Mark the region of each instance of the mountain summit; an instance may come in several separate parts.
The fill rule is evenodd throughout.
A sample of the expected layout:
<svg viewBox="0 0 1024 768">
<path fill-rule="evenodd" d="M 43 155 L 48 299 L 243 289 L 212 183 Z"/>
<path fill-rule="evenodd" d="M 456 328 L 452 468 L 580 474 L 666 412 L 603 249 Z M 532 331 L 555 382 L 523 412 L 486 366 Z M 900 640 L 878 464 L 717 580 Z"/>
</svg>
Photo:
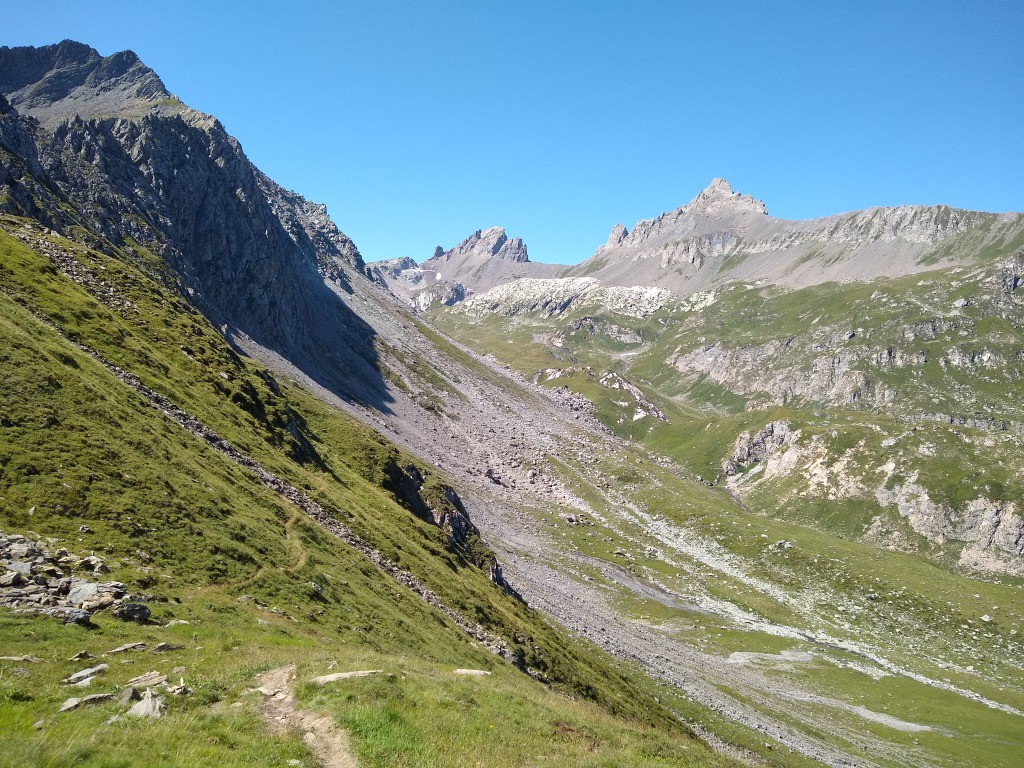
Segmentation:
<svg viewBox="0 0 1024 768">
<path fill-rule="evenodd" d="M 681 210 L 691 214 L 709 216 L 744 211 L 760 214 L 767 215 L 767 209 L 763 202 L 750 196 L 741 194 L 735 191 L 725 179 L 715 178 L 711 183 Z"/>
<path fill-rule="evenodd" d="M 439 245 L 435 250 L 433 257 L 424 262 L 424 266 L 450 262 L 479 261 L 494 258 L 521 263 L 529 262 L 526 246 L 520 237 L 509 239 L 504 228 L 495 227 L 485 230 L 478 230 L 451 249 L 445 251 Z"/>
<path fill-rule="evenodd" d="M 662 287 L 685 295 L 734 280 L 763 281 L 795 289 L 831 281 L 841 282 L 899 276 L 959 263 L 988 248 L 1000 248 L 1024 234 L 1024 213 L 993 214 L 957 209 L 942 205 L 874 208 L 805 221 L 789 221 L 770 217 L 763 202 L 733 190 L 727 181 L 717 177 L 687 204 L 652 219 L 638 221 L 631 231 L 616 224 L 607 241 L 591 258 L 564 273 L 568 277 L 593 277 L 608 285 Z"/>
<path fill-rule="evenodd" d="M 477 230 L 453 247 L 446 250 L 437 245 L 432 257 L 417 265 L 408 259 L 391 260 L 370 264 L 369 268 L 376 279 L 384 284 L 396 295 L 408 300 L 415 306 L 422 308 L 438 303 L 454 305 L 468 296 L 522 278 L 546 278 L 559 276 L 567 268 L 561 265 L 543 264 L 529 261 L 526 244 L 518 237 L 509 238 L 503 227 L 493 227 L 485 230 Z"/>
<path fill-rule="evenodd" d="M 70 40 L 39 48 L 30 47 L 0 48 L 0 90 L 23 115 L 34 117 L 48 128 L 77 115 L 84 119 L 100 116 L 142 114 L 152 111 L 178 112 L 184 107 L 167 90 L 158 75 L 129 50 L 103 57 L 92 47 Z"/>
</svg>

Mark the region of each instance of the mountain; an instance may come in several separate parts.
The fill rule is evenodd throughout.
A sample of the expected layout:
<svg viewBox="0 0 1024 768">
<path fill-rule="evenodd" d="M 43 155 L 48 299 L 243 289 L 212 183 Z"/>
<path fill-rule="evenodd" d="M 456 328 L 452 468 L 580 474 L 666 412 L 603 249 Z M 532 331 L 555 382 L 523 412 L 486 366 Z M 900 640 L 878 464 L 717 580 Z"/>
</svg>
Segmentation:
<svg viewBox="0 0 1024 768">
<path fill-rule="evenodd" d="M 36 118 L 44 127 L 51 128 L 76 116 L 86 119 L 115 115 L 140 117 L 148 113 L 177 114 L 185 108 L 169 93 L 156 73 L 144 65 L 132 51 L 125 51 L 103 58 L 93 49 L 75 41 L 65 40 L 61 44 L 37 48 L 0 48 L 0 89 L 23 115 Z"/>
<path fill-rule="evenodd" d="M 920 702 L 940 689 L 962 695 L 1007 659 L 1024 617 L 995 615 L 1024 588 L 1024 431 L 1017 402 L 1024 373 L 1024 243 L 1019 214 L 983 214 L 943 208 L 874 209 L 813 222 L 781 222 L 768 217 L 762 204 L 717 182 L 681 209 L 626 231 L 620 226 L 593 258 L 556 279 L 514 281 L 426 315 L 447 334 L 556 394 L 653 459 L 661 471 L 638 460 L 638 472 L 607 472 L 600 453 L 578 493 L 586 499 L 617 491 L 619 505 L 595 506 L 596 542 L 576 533 L 582 578 L 596 562 L 622 562 L 628 574 L 668 588 L 634 610 L 651 636 L 693 634 L 696 645 L 725 643 L 737 674 L 744 664 L 764 664 L 776 680 L 817 680 L 799 699 L 819 696 L 844 709 L 848 679 L 794 661 L 814 658 L 820 647 L 781 645 L 750 651 L 759 616 L 788 614 L 769 631 L 792 629 L 840 646 L 869 664 L 831 658 L 830 665 L 852 663 L 875 712 L 894 677 L 921 682 Z M 681 620 L 682 602 L 707 608 L 721 594 L 729 595 L 717 610 L 738 618 L 701 634 L 701 622 Z M 1024 693 L 1018 669 L 991 681 L 996 710 Z M 958 759 L 929 750 L 927 755 L 902 752 L 895 764 L 955 765 Z M 905 721 L 890 728 L 940 727 L 915 706 L 898 709 Z M 678 497 L 666 492 L 675 477 L 686 477 L 709 489 L 707 497 L 693 486 Z M 937 661 L 932 666 L 875 668 L 915 654 Z M 1005 586 L 1001 603 L 973 586 Z M 695 259 L 670 266 L 668 253 L 694 253 Z M 1009 765 L 1007 756 L 972 757 L 979 763 Z M 1018 727 L 1009 721 L 984 726 L 991 734 Z M 889 760 L 876 752 L 852 758 L 855 763 Z M 735 645 L 725 639 L 740 626 L 744 635 Z M 948 732 L 966 736 L 964 725 L 948 723 Z M 732 501 L 726 509 L 714 506 L 721 492 Z M 840 734 L 835 721 L 821 727 Z"/>
<path fill-rule="evenodd" d="M 629 286 L 638 285 L 662 287 L 683 295 L 742 280 L 799 288 L 831 281 L 844 282 L 901 276 L 966 262 L 987 251 L 1009 253 L 1024 243 L 1024 213 L 993 214 L 962 210 L 941 205 L 875 208 L 805 221 L 789 221 L 770 217 L 764 203 L 734 191 L 724 179 L 716 179 L 686 205 L 652 219 L 637 222 L 631 232 L 617 224 L 606 243 L 587 260 L 565 272 L 566 277 L 590 276 L 605 284 Z"/>
<path fill-rule="evenodd" d="M 102 57 L 86 46 L 66 41 L 54 47 L 0 49 L 0 88 L 15 111 L 3 118 L 21 157 L 38 160 L 36 168 L 7 171 L 3 211 L 34 216 L 59 233 L 101 247 L 132 248 L 140 259 L 155 258 L 169 265 L 180 290 L 229 333 L 310 367 L 322 363 L 321 371 L 346 370 L 345 382 L 325 379 L 323 383 L 361 401 L 376 402 L 384 396 L 376 369 L 370 329 L 344 303 L 352 278 L 365 268 L 354 243 L 334 226 L 323 208 L 279 187 L 251 164 L 239 145 L 216 119 L 191 109 L 169 96 L 156 75 L 129 52 Z"/>
<path fill-rule="evenodd" d="M 980 251 L 955 235 L 957 265 L 922 265 L 923 274 L 798 287 L 730 281 L 698 293 L 579 277 L 537 277 L 501 283 L 450 307 L 434 302 L 421 313 L 380 285 L 424 265 L 369 264 L 321 208 L 265 178 L 216 120 L 167 95 L 133 53 L 107 57 L 70 42 L 41 49 L 4 49 L 0 93 L 0 666 L 0 751 L 11 764 L 327 765 L 348 761 L 342 731 L 360 765 L 768 765 L 897 766 L 1016 765 L 1022 747 L 1020 487 L 1022 444 L 1014 409 L 1022 373 L 1021 256 L 1011 243 Z M 504 280 L 529 266 L 523 244 L 491 229 L 428 261 L 451 289 L 482 267 L 481 280 Z M 713 228 L 767 218 L 762 205 L 716 186 L 685 213 Z M 163 720 L 131 718 L 129 687 Z"/>
<path fill-rule="evenodd" d="M 506 451 L 510 428 L 483 446 L 465 444 L 479 426 L 505 420 L 525 391 L 503 392 L 490 369 L 444 342 L 366 277 L 360 253 L 319 207 L 276 185 L 252 165 L 217 120 L 167 98 L 155 75 L 128 52 L 105 57 L 78 43 L 57 46 L 3 49 L 0 76 L 0 268 L 3 392 L 0 410 L 0 635 L 15 677 L 0 674 L 0 708 L 4 722 L 22 724 L 0 738 L 6 758 L 20 765 L 47 762 L 58 750 L 85 765 L 151 758 L 121 737 L 147 728 L 145 721 L 124 717 L 114 733 L 101 724 L 126 710 L 109 691 L 136 677 L 151 681 L 145 700 L 168 715 L 162 739 L 169 764 L 277 765 L 289 760 L 349 759 L 331 739 L 312 750 L 295 734 L 276 735 L 259 724 L 267 706 L 243 695 L 258 672 L 277 666 L 274 703 L 290 699 L 291 681 L 329 672 L 337 663 L 385 668 L 382 683 L 412 706 L 378 695 L 375 679 L 347 686 L 342 714 L 364 765 L 388 765 L 415 750 L 440 764 L 464 764 L 497 710 L 516 709 L 543 728 L 492 752 L 490 765 L 520 762 L 539 752 L 567 756 L 578 748 L 556 728 L 595 734 L 597 759 L 634 765 L 651 737 L 661 744 L 664 765 L 719 760 L 651 693 L 650 683 L 586 641 L 571 638 L 515 595 L 469 511 L 483 519 L 506 491 L 481 469 Z M 471 729 L 461 736 L 442 725 L 448 694 L 472 698 L 477 674 L 489 675 L 484 707 L 456 718 Z M 121 665 L 90 662 L 92 691 L 70 699 L 59 681 L 86 666 L 69 657 L 99 656 L 122 644 L 131 649 Z M 433 434 L 464 395 L 474 385 L 478 413 L 467 436 L 447 422 L 443 441 Z M 360 717 L 399 728 L 388 748 L 355 738 Z M 464 498 L 430 456 L 454 456 L 453 473 L 475 478 Z M 420 450 L 415 456 L 358 421 L 362 420 Z M 340 688 L 315 707 L 334 707 Z M 556 494 L 559 484 L 547 479 L 537 487 Z"/>
<path fill-rule="evenodd" d="M 627 231 L 620 227 L 581 272 L 604 262 L 591 276 L 508 283 L 470 299 L 436 318 L 450 333 L 483 349 L 516 349 L 510 357 L 531 380 L 565 385 L 567 366 L 590 393 L 598 382 L 597 403 L 610 399 L 619 406 L 604 412 L 607 426 L 686 462 L 696 458 L 672 444 L 689 442 L 682 433 L 716 428 L 724 411 L 745 424 L 723 440 L 717 456 L 702 456 L 695 471 L 727 484 L 735 495 L 755 499 L 777 514 L 825 495 L 835 507 L 846 507 L 846 532 L 878 546 L 918 552 L 978 573 L 1024 575 L 1024 521 L 1020 486 L 1001 473 L 1008 458 L 987 434 L 1000 434 L 999 445 L 1024 447 L 1015 400 L 1024 360 L 1019 278 L 1024 268 L 1022 214 L 985 214 L 941 208 L 875 209 L 797 225 L 770 219 L 762 202 L 738 194 L 719 178 L 685 207 Z M 693 260 L 689 278 L 655 263 L 651 253 L 692 245 L 699 238 L 724 243 L 742 230 L 748 239 L 734 238 L 748 250 L 758 237 L 766 257 L 736 260 L 735 250 Z M 928 431 L 933 437 L 914 451 L 898 448 L 908 435 Z M 642 280 L 645 268 L 650 270 L 646 286 L 620 287 L 614 275 Z M 826 520 L 835 513 L 823 509 L 814 524 L 835 531 Z M 954 438 L 970 448 L 966 454 L 948 448 Z M 909 526 L 910 537 L 891 533 L 896 523 Z M 799 226 L 807 238 L 777 234 Z M 843 425 L 823 433 L 816 421 Z M 850 442 L 862 428 L 876 431 Z M 684 295 L 697 284 L 710 289 Z"/>
<path fill-rule="evenodd" d="M 526 246 L 519 237 L 509 239 L 503 228 L 495 227 L 487 230 L 478 230 L 448 251 L 437 245 L 433 256 L 419 264 L 407 258 L 373 263 L 369 265 L 372 274 L 398 296 L 405 298 L 422 309 L 438 303 L 451 306 L 469 296 L 518 279 L 556 277 L 566 270 L 566 266 L 529 262 Z"/>
</svg>

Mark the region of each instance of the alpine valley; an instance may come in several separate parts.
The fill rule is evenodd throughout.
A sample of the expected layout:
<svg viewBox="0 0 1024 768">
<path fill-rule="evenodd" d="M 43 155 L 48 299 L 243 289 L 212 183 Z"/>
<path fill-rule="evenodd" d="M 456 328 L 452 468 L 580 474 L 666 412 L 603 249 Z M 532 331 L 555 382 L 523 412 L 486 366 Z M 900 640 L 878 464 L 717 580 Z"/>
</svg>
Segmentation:
<svg viewBox="0 0 1024 768">
<path fill-rule="evenodd" d="M 188 107 L 131 51 L 105 57 L 77 42 L 0 50 L 0 765 L 19 766 L 1018 766 L 1024 745 L 1024 289 L 1024 215 L 927 206 L 876 208 L 802 222 L 772 218 L 765 204 L 716 179 L 684 206 L 612 233 L 593 256 L 571 267 L 532 262 L 523 241 L 494 226 L 424 257 L 368 262 L 322 207 L 282 188 L 255 167 L 217 119 Z"/>
</svg>

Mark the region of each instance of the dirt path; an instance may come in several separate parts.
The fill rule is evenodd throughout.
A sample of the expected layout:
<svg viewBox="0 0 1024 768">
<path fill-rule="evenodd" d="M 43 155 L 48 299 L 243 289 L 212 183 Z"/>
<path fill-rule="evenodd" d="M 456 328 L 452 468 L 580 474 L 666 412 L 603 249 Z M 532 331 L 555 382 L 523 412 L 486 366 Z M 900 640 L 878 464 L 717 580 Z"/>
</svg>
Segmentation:
<svg viewBox="0 0 1024 768">
<path fill-rule="evenodd" d="M 297 729 L 302 732 L 304 742 L 309 746 L 321 768 L 358 768 L 358 764 L 349 749 L 347 734 L 334 725 L 330 717 L 298 709 L 293 692 L 296 668 L 293 664 L 263 673 L 257 679 L 258 686 L 257 691 L 265 697 L 259 710 L 272 729 L 278 732 L 289 732 Z"/>
</svg>

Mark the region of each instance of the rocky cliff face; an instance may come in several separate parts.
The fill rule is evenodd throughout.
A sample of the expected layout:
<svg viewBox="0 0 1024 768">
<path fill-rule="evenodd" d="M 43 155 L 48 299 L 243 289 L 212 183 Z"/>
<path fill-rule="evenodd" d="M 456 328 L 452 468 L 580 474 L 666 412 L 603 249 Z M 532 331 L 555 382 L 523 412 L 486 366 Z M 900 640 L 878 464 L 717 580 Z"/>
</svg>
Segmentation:
<svg viewBox="0 0 1024 768">
<path fill-rule="evenodd" d="M 467 300 L 456 310 L 469 316 L 480 317 L 488 314 L 513 315 L 535 313 L 550 317 L 585 308 L 637 318 L 648 317 L 669 304 L 673 297 L 669 291 L 657 288 L 606 286 L 591 278 L 569 278 L 565 279 L 522 279 L 501 285 Z"/>
<path fill-rule="evenodd" d="M 906 206 L 870 209 L 806 221 L 789 221 L 772 218 L 761 201 L 734 191 L 725 180 L 717 179 L 686 205 L 652 219 L 639 221 L 630 232 L 617 224 L 607 241 L 591 258 L 566 272 L 567 276 L 591 276 L 610 285 L 656 285 L 683 294 L 705 290 L 733 280 L 755 280 L 794 288 L 834 281 L 866 280 L 884 276 L 899 276 L 966 261 L 987 250 L 1007 248 L 1024 234 L 1024 214 L 991 214 L 940 206 Z"/>
<path fill-rule="evenodd" d="M 331 383 L 357 399 L 373 400 L 381 394 L 370 330 L 340 299 L 365 269 L 357 248 L 329 219 L 326 209 L 278 186 L 249 161 L 238 142 L 214 118 L 189 108 L 168 94 L 159 78 L 130 51 L 103 57 L 89 47 L 68 41 L 51 47 L 0 49 L 0 90 L 6 97 L 0 121 L 0 206 L 7 212 L 33 216 L 64 235 L 104 248 L 103 241 L 136 252 L 141 261 L 153 255 L 173 267 L 178 288 L 230 334 L 250 339 L 298 363 L 328 359 L 350 372 L 345 381 Z M 87 232 L 98 233 L 103 240 L 98 243 Z"/>
<path fill-rule="evenodd" d="M 971 497 L 957 504 L 937 499 L 935 491 L 921 485 L 921 470 L 914 467 L 921 457 L 895 447 L 900 439 L 882 441 L 882 451 L 871 451 L 863 441 L 841 452 L 834 447 L 838 437 L 820 433 L 808 437 L 790 429 L 789 423 L 777 420 L 754 432 L 743 432 L 738 436 L 731 454 L 721 464 L 732 488 L 750 493 L 754 488 L 800 476 L 805 482 L 800 491 L 800 499 L 826 498 L 833 503 L 876 503 L 880 511 L 861 534 L 865 541 L 891 549 L 917 553 L 919 547 L 905 535 L 894 535 L 892 521 L 902 519 L 908 529 L 929 543 L 940 546 L 952 541 L 963 544 L 957 566 L 975 572 L 1024 574 L 1024 525 L 1016 501 L 998 501 L 964 490 Z"/>
</svg>

